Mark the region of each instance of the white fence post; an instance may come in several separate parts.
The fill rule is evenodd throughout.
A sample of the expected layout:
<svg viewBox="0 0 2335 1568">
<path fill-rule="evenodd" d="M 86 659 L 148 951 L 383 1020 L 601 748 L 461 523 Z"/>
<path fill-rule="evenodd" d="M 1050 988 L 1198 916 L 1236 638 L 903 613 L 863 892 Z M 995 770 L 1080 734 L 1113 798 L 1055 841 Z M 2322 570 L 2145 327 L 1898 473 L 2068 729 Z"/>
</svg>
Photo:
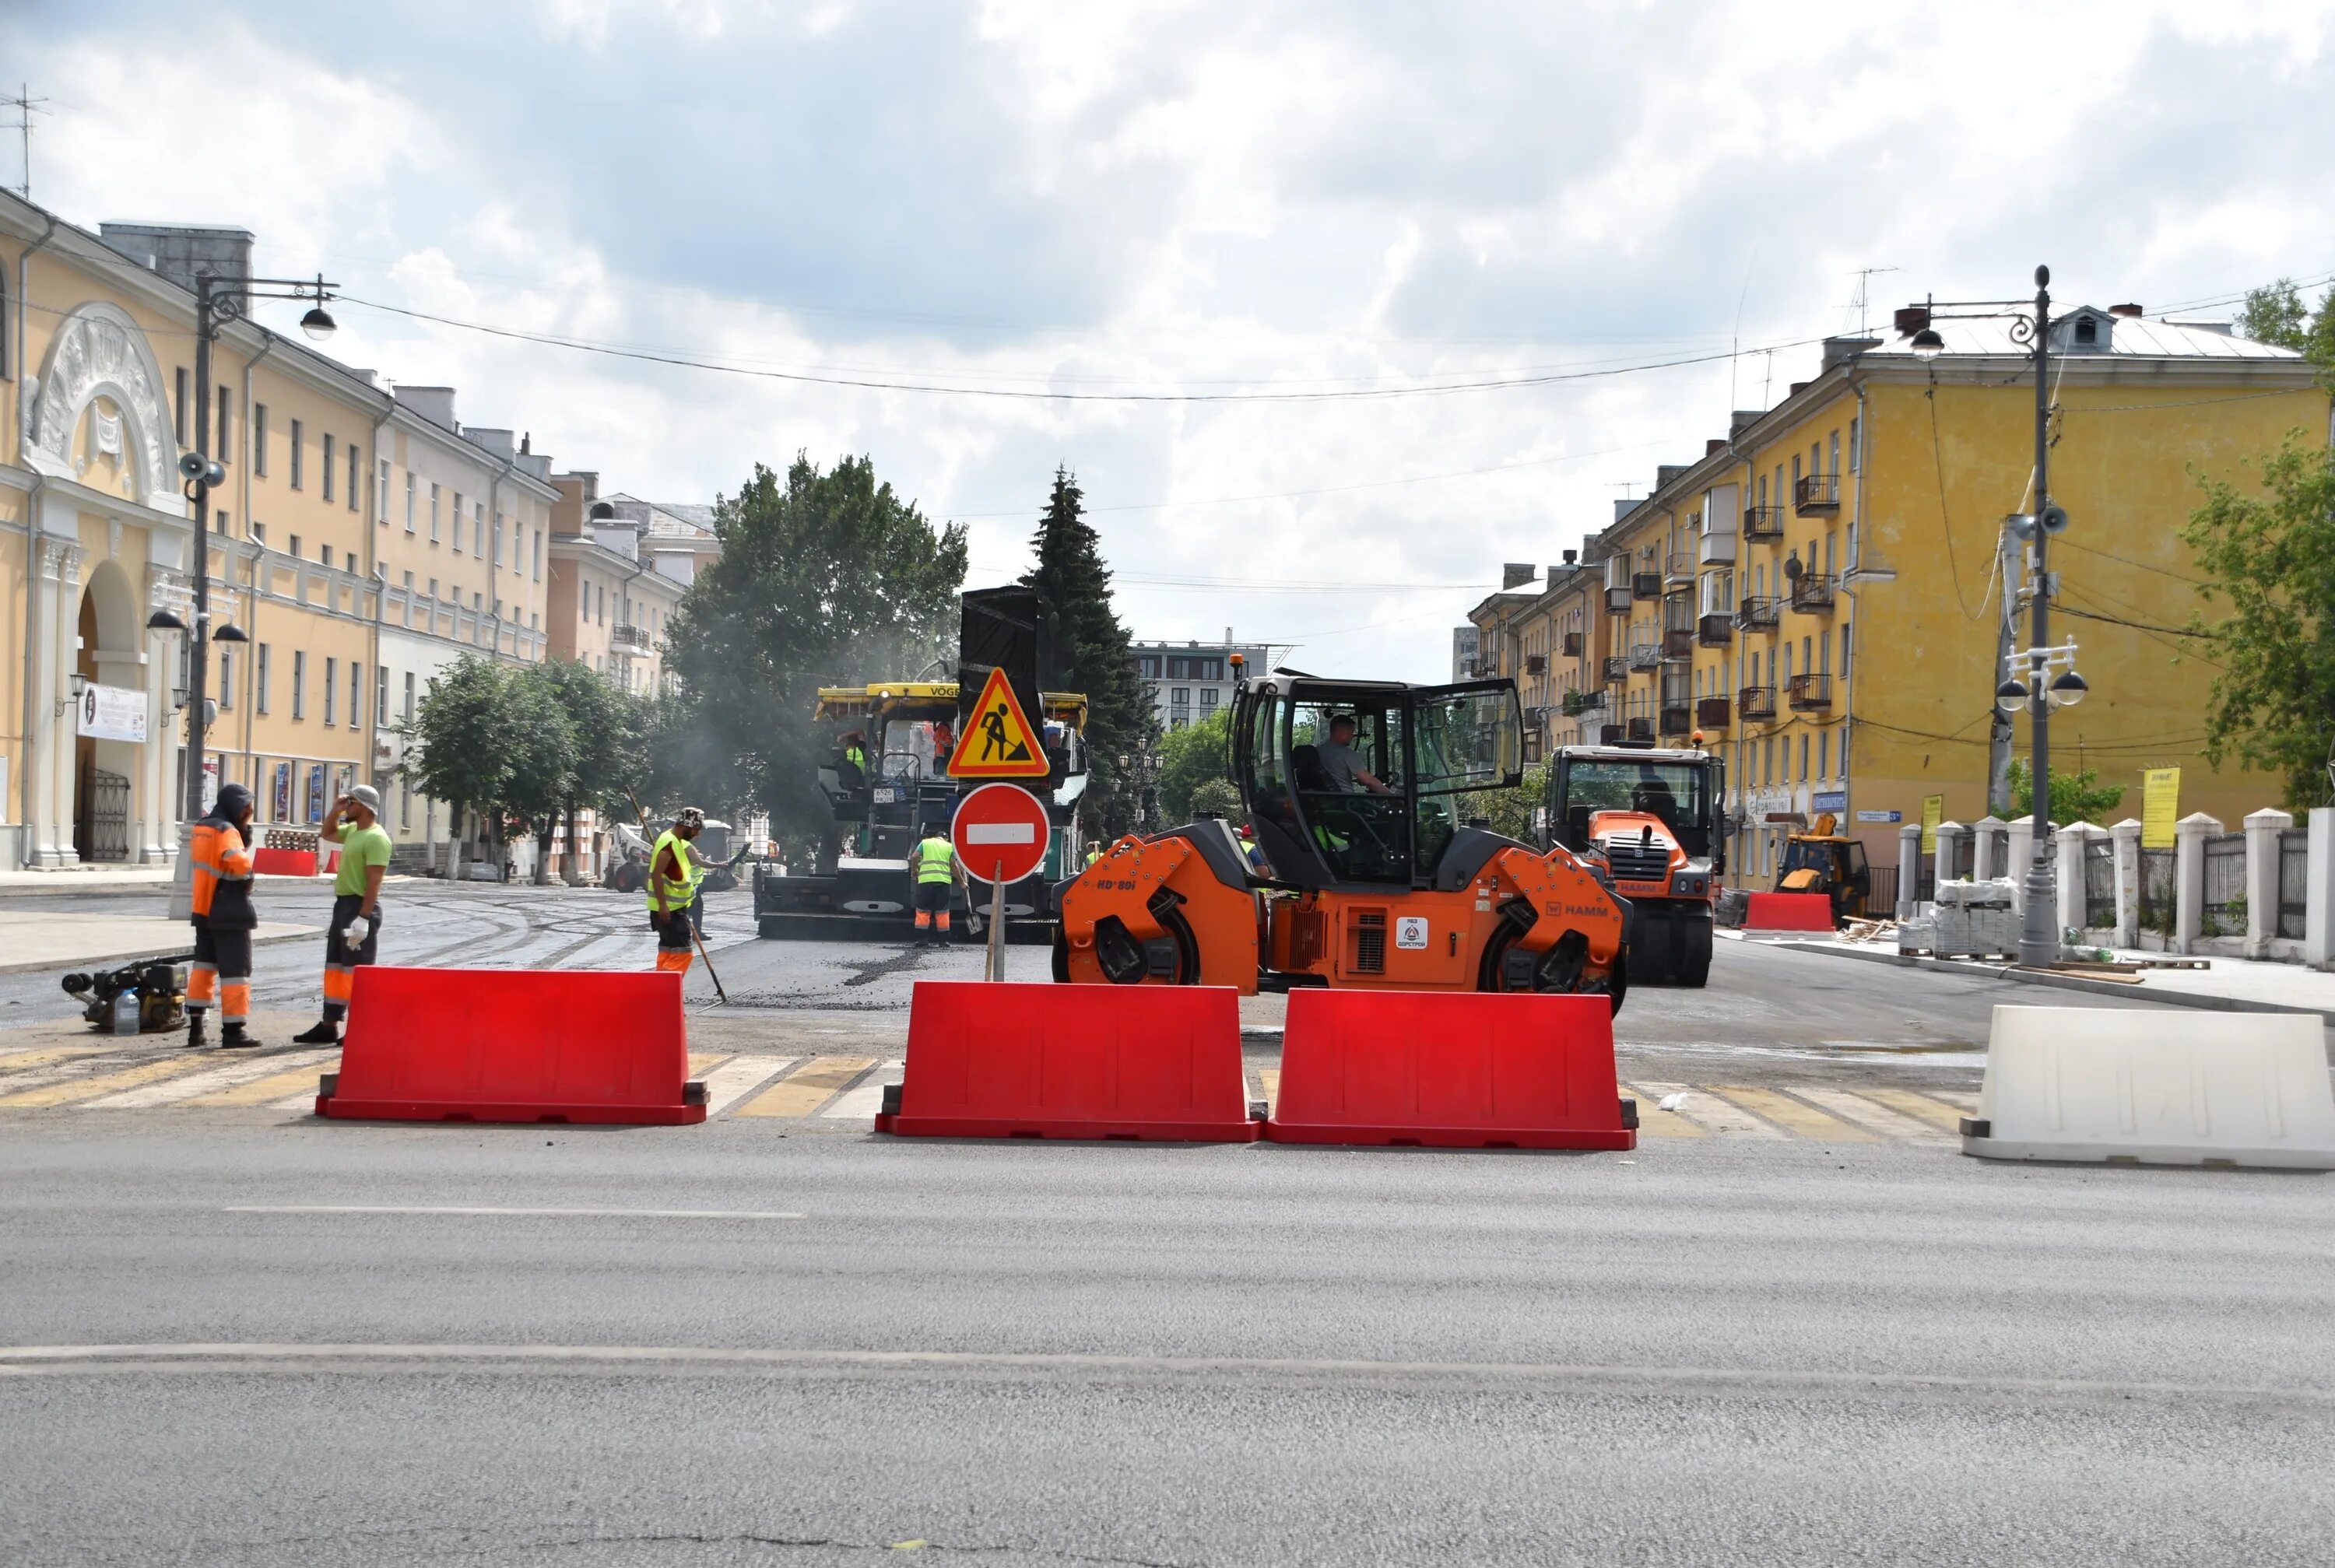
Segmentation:
<svg viewBox="0 0 2335 1568">
<path fill-rule="evenodd" d="M 2059 926 L 2063 933 L 2070 928 L 2081 933 L 2087 926 L 2088 842 L 2094 837 L 2105 836 L 2104 830 L 2089 823 L 2077 822 L 2058 829 L 2056 870 Z"/>
<path fill-rule="evenodd" d="M 1967 830 L 1962 825 L 1950 821 L 1941 821 L 1934 829 L 1934 882 L 1940 887 L 1954 878 L 1959 838 Z"/>
<path fill-rule="evenodd" d="M 1974 836 L 1972 880 L 1981 881 L 2001 878 L 2007 875 L 2021 877 L 2024 869 L 2010 873 L 1998 862 L 1998 852 L 2004 842 L 1998 831 L 2006 827 L 2005 821 L 1990 813 L 1972 825 L 1972 830 Z"/>
<path fill-rule="evenodd" d="M 2267 807 L 2243 818 L 2246 840 L 2246 894 L 2247 905 L 2245 956 L 2251 959 L 2268 959 L 2271 943 L 2278 933 L 2281 861 L 2281 834 L 2293 825 L 2291 813 Z"/>
<path fill-rule="evenodd" d="M 2008 825 L 2008 866 L 1995 874 L 1999 876 L 2007 876 L 2011 883 L 2013 906 L 2024 917 L 2027 871 L 2031 863 L 2035 848 L 2035 819 L 2031 815 L 2014 819 Z"/>
<path fill-rule="evenodd" d="M 1900 922 L 1910 918 L 1918 898 L 1921 829 L 1918 824 L 1901 825 L 1898 860 L 1898 895 L 1895 914 Z"/>
<path fill-rule="evenodd" d="M 2144 829 L 2142 822 L 2128 818 L 2110 828 L 2114 848 L 2117 890 L 2113 946 L 2129 949 L 2138 947 L 2138 912 L 2140 866 L 2140 843 Z"/>
<path fill-rule="evenodd" d="M 2225 831 L 2222 821 L 2199 811 L 2175 823 L 2175 929 L 2167 949 L 2175 953 L 2190 954 L 2201 934 L 2204 891 L 2204 870 L 2205 840 Z"/>
<path fill-rule="evenodd" d="M 2335 806 L 2312 808 L 2308 818 L 2305 963 L 2322 969 L 2335 968 Z"/>
</svg>

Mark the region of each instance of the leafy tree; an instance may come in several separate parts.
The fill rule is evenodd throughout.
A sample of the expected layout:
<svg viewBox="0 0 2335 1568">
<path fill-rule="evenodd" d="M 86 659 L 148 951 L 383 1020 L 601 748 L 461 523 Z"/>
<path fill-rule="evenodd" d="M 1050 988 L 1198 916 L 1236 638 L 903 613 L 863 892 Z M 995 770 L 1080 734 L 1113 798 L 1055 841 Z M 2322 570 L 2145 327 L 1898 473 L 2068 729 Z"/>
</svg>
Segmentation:
<svg viewBox="0 0 2335 1568">
<path fill-rule="evenodd" d="M 504 731 L 499 745 L 509 768 L 499 809 L 535 835 L 538 849 L 532 879 L 538 885 L 547 883 L 551 841 L 562 810 L 574 797 L 579 753 L 577 727 L 564 702 L 563 680 L 548 666 L 531 665 L 507 671 L 503 682 Z"/>
<path fill-rule="evenodd" d="M 680 685 L 677 696 L 654 703 L 644 721 L 651 793 L 660 804 L 756 805 L 770 813 L 773 833 L 798 849 L 817 843 L 821 865 L 832 865 L 837 837 L 830 812 L 814 780 L 833 736 L 812 718 L 819 686 L 914 677 L 954 644 L 967 542 L 961 526 L 935 528 L 915 506 L 877 479 L 868 458 L 846 458 L 823 473 L 800 453 L 783 477 L 759 464 L 738 496 L 717 500 L 715 527 L 723 552 L 699 577 L 667 625 L 668 663 Z"/>
<path fill-rule="evenodd" d="M 2097 769 L 2086 769 L 2071 776 L 2053 769 L 2050 780 L 2049 822 L 2060 827 L 2080 821 L 2102 825 L 2107 815 L 2120 805 L 2126 791 L 2123 786 L 2099 786 Z M 2009 765 L 2011 819 L 2033 814 L 2033 792 L 2030 763 L 2025 759 L 2013 759 Z"/>
<path fill-rule="evenodd" d="M 2323 367 L 2335 368 L 2335 285 L 2330 285 L 2315 311 L 2308 310 L 2293 281 L 2283 277 L 2273 284 L 2249 291 L 2238 324 L 2238 333 L 2251 340 L 2294 350 Z"/>
<path fill-rule="evenodd" d="M 1100 556 L 1099 536 L 1082 516 L 1082 494 L 1070 471 L 1058 468 L 1049 502 L 1032 539 L 1038 565 L 1022 581 L 1036 588 L 1047 631 L 1047 665 L 1039 672 L 1042 688 L 1082 692 L 1089 699 L 1090 781 L 1085 799 L 1099 815 L 1101 832 L 1107 837 L 1132 828 L 1138 817 L 1137 786 L 1118 760 L 1139 751 L 1153 739 L 1157 720 L 1133 660 L 1131 638 L 1113 610 L 1109 573 Z"/>
<path fill-rule="evenodd" d="M 1166 826 L 1191 820 L 1197 792 L 1210 781 L 1230 782 L 1230 708 L 1220 709 L 1195 723 L 1165 733 L 1158 744 L 1160 769 L 1157 782 L 1160 811 Z"/>
<path fill-rule="evenodd" d="M 549 692 L 540 670 L 510 668 L 480 656 L 467 654 L 431 679 L 407 734 L 418 744 L 409 766 L 414 781 L 426 794 L 449 803 L 455 812 L 476 811 L 488 825 L 490 850 L 499 862 L 508 818 L 518 818 L 532 826 L 545 819 L 563 796 L 575 766 L 574 728 Z"/>
<path fill-rule="evenodd" d="M 608 678 L 578 661 L 555 661 L 542 666 L 542 675 L 575 733 L 575 763 L 562 807 L 568 845 L 578 845 L 577 818 L 580 809 L 590 808 L 605 819 L 620 813 L 629 816 L 628 796 L 644 787 L 645 771 L 644 734 L 647 701 L 627 692 Z M 579 880 L 573 854 L 565 876 L 571 885 Z M 542 833 L 543 861 L 548 857 L 549 829 Z"/>
<path fill-rule="evenodd" d="M 1192 793 L 1185 818 L 1191 820 L 1204 815 L 1214 815 L 1237 822 L 1244 818 L 1243 803 L 1237 789 L 1229 779 L 1213 779 L 1203 781 Z"/>
<path fill-rule="evenodd" d="M 2299 809 L 2320 803 L 2330 789 L 2326 769 L 2335 747 L 2335 450 L 2305 443 L 2298 435 L 2263 462 L 2263 491 L 2255 494 L 2217 479 L 2202 481 L 2206 499 L 2183 532 L 2207 579 L 2200 596 L 2228 605 L 2230 615 L 2210 627 L 2195 616 L 2192 629 L 2210 636 L 2223 668 L 2214 680 L 2206 719 L 2207 758 L 2218 767 L 2225 757 L 2283 776 L 2287 805 Z"/>
<path fill-rule="evenodd" d="M 1520 785 L 1455 798 L 1467 818 L 1485 817 L 1493 831 L 1525 843 L 1534 843 L 1533 813 L 1544 802 L 1548 784 L 1548 769 L 1546 764 L 1536 764 L 1526 769 Z"/>
</svg>

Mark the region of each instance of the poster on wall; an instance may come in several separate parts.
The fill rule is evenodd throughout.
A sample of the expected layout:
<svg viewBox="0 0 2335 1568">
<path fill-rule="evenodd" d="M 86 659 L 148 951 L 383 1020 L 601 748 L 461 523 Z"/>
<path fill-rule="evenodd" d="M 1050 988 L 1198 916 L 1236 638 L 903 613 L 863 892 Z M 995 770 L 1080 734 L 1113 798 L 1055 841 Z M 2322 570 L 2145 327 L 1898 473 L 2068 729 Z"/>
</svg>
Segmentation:
<svg viewBox="0 0 2335 1568">
<path fill-rule="evenodd" d="M 148 696 L 142 690 L 102 686 L 92 682 L 84 687 L 79 706 L 78 734 L 83 738 L 144 743 L 148 738 Z"/>
<path fill-rule="evenodd" d="M 2180 771 L 2178 767 L 2144 769 L 2144 789 L 2142 847 L 2161 849 L 2175 847 Z"/>
<path fill-rule="evenodd" d="M 288 762 L 279 762 L 275 765 L 273 783 L 271 820 L 276 822 L 289 822 L 292 818 L 292 765 Z"/>
<path fill-rule="evenodd" d="M 1936 848 L 1937 829 L 1943 820 L 1943 798 L 1942 794 L 1924 797 L 1923 800 L 1921 849 L 1923 855 L 1934 855 Z"/>
<path fill-rule="evenodd" d="M 305 795 L 303 819 L 313 826 L 322 823 L 326 802 L 325 795 L 326 778 L 325 764 L 315 763 L 309 766 L 305 782 Z"/>
<path fill-rule="evenodd" d="M 341 764 L 334 769 L 333 799 L 337 799 L 349 794 L 356 783 L 356 769 L 354 764 Z"/>
</svg>

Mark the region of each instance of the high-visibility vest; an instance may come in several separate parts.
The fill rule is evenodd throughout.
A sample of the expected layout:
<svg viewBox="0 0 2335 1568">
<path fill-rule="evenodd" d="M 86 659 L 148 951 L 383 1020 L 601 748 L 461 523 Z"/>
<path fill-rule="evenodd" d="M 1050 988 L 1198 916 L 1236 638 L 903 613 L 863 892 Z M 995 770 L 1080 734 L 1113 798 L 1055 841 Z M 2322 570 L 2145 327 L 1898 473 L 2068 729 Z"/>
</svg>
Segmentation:
<svg viewBox="0 0 2335 1568">
<path fill-rule="evenodd" d="M 866 758 L 863 750 L 856 744 L 844 748 L 844 759 L 854 768 L 865 772 L 866 765 Z"/>
<path fill-rule="evenodd" d="M 653 914 L 661 909 L 655 877 L 670 847 L 673 861 L 681 869 L 681 878 L 665 877 L 663 908 L 672 911 L 685 907 L 693 902 L 705 872 L 689 848 L 688 843 L 670 828 L 659 836 L 653 848 L 648 876 L 644 886 L 646 905 Z"/>
<path fill-rule="evenodd" d="M 217 818 L 206 818 L 196 822 L 191 833 L 191 914 L 198 923 L 229 928 L 248 927 L 256 924 L 249 899 L 254 860 L 237 828 Z"/>
<path fill-rule="evenodd" d="M 948 883 L 954 879 L 954 852 L 953 843 L 949 838 L 935 836 L 919 842 L 913 858 L 918 884 Z"/>
</svg>

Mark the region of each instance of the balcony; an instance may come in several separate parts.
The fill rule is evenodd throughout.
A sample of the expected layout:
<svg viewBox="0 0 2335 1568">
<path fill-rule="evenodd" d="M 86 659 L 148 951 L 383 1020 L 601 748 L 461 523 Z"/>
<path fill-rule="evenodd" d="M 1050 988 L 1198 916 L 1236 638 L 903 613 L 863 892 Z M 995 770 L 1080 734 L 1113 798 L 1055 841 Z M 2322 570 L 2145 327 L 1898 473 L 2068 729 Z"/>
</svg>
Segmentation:
<svg viewBox="0 0 2335 1568">
<path fill-rule="evenodd" d="M 1659 599 L 1662 593 L 1662 576 L 1658 570 L 1633 573 L 1631 582 L 1631 591 L 1634 599 L 1643 601 Z"/>
<path fill-rule="evenodd" d="M 1599 728 L 1599 743 L 1608 745 L 1618 743 L 1625 738 L 1624 725 L 1617 723 L 1603 723 Z"/>
<path fill-rule="evenodd" d="M 1780 601 L 1772 595 L 1745 596 L 1740 601 L 1735 623 L 1739 629 L 1748 631 L 1776 628 L 1778 624 L 1780 616 Z"/>
<path fill-rule="evenodd" d="M 1603 711 L 1607 703 L 1604 690 L 1600 688 L 1584 692 L 1572 692 L 1565 693 L 1561 709 L 1566 716 L 1574 716 Z"/>
<path fill-rule="evenodd" d="M 1690 736 L 1694 729 L 1693 709 L 1684 704 L 1664 705 L 1660 713 L 1660 732 L 1664 738 Z"/>
<path fill-rule="evenodd" d="M 1784 508 L 1777 506 L 1752 506 L 1746 508 L 1743 515 L 1742 536 L 1746 540 L 1755 542 L 1780 540 L 1785 531 Z"/>
<path fill-rule="evenodd" d="M 1829 673 L 1811 673 L 1788 676 L 1788 704 L 1794 711 L 1828 711 L 1832 705 Z"/>
<path fill-rule="evenodd" d="M 1792 581 L 1789 597 L 1791 609 L 1797 613 L 1822 614 L 1829 612 L 1834 606 L 1836 579 L 1829 576 L 1806 572 Z"/>
<path fill-rule="evenodd" d="M 1751 685 L 1741 688 L 1739 692 L 1739 707 L 1741 719 L 1747 722 L 1774 720 L 1777 714 L 1776 692 L 1772 686 Z"/>
<path fill-rule="evenodd" d="M 619 654 L 645 655 L 650 652 L 650 641 L 646 629 L 633 625 L 618 624 L 611 629 L 610 641 L 612 652 Z"/>
<path fill-rule="evenodd" d="M 1701 645 L 1708 647 L 1720 647 L 1729 645 L 1732 640 L 1734 619 L 1724 613 L 1702 615 L 1698 622 L 1697 639 Z"/>
<path fill-rule="evenodd" d="M 1658 644 L 1642 643 L 1631 645 L 1628 657 L 1629 668 L 1639 671 L 1650 671 L 1658 668 L 1662 661 L 1662 649 Z"/>
<path fill-rule="evenodd" d="M 1730 702 L 1725 695 L 1700 698 L 1696 703 L 1695 721 L 1698 728 L 1708 731 L 1727 729 L 1730 722 Z"/>
<path fill-rule="evenodd" d="M 1610 655 L 1603 658 L 1601 673 L 1603 681 L 1608 683 L 1618 683 L 1626 682 L 1629 673 L 1629 661 L 1622 655 Z"/>
<path fill-rule="evenodd" d="M 1627 721 L 1627 739 L 1633 741 L 1652 741 L 1655 737 L 1655 721 L 1650 717 L 1633 717 Z"/>
<path fill-rule="evenodd" d="M 1683 550 L 1669 552 L 1663 574 L 1666 584 L 1672 586 L 1691 585 L 1698 570 L 1694 553 Z"/>
<path fill-rule="evenodd" d="M 1524 662 L 1524 673 L 1529 677 L 1539 677 L 1545 674 L 1547 667 L 1547 660 L 1545 655 L 1535 653 L 1527 655 Z"/>
<path fill-rule="evenodd" d="M 1605 608 L 1610 615 L 1628 615 L 1632 611 L 1633 597 L 1632 590 L 1628 586 L 1609 587 L 1605 591 Z"/>
<path fill-rule="evenodd" d="M 1684 660 L 1691 658 L 1696 641 L 1696 631 L 1691 627 L 1665 628 L 1662 647 L 1664 660 Z"/>
<path fill-rule="evenodd" d="M 1839 476 L 1836 474 L 1814 474 L 1800 478 L 1794 482 L 1794 509 L 1797 515 L 1805 516 L 1836 514 L 1839 508 Z"/>
<path fill-rule="evenodd" d="M 1564 657 L 1577 657 L 1584 652 L 1584 634 L 1577 630 L 1562 634 L 1561 653 Z"/>
</svg>

